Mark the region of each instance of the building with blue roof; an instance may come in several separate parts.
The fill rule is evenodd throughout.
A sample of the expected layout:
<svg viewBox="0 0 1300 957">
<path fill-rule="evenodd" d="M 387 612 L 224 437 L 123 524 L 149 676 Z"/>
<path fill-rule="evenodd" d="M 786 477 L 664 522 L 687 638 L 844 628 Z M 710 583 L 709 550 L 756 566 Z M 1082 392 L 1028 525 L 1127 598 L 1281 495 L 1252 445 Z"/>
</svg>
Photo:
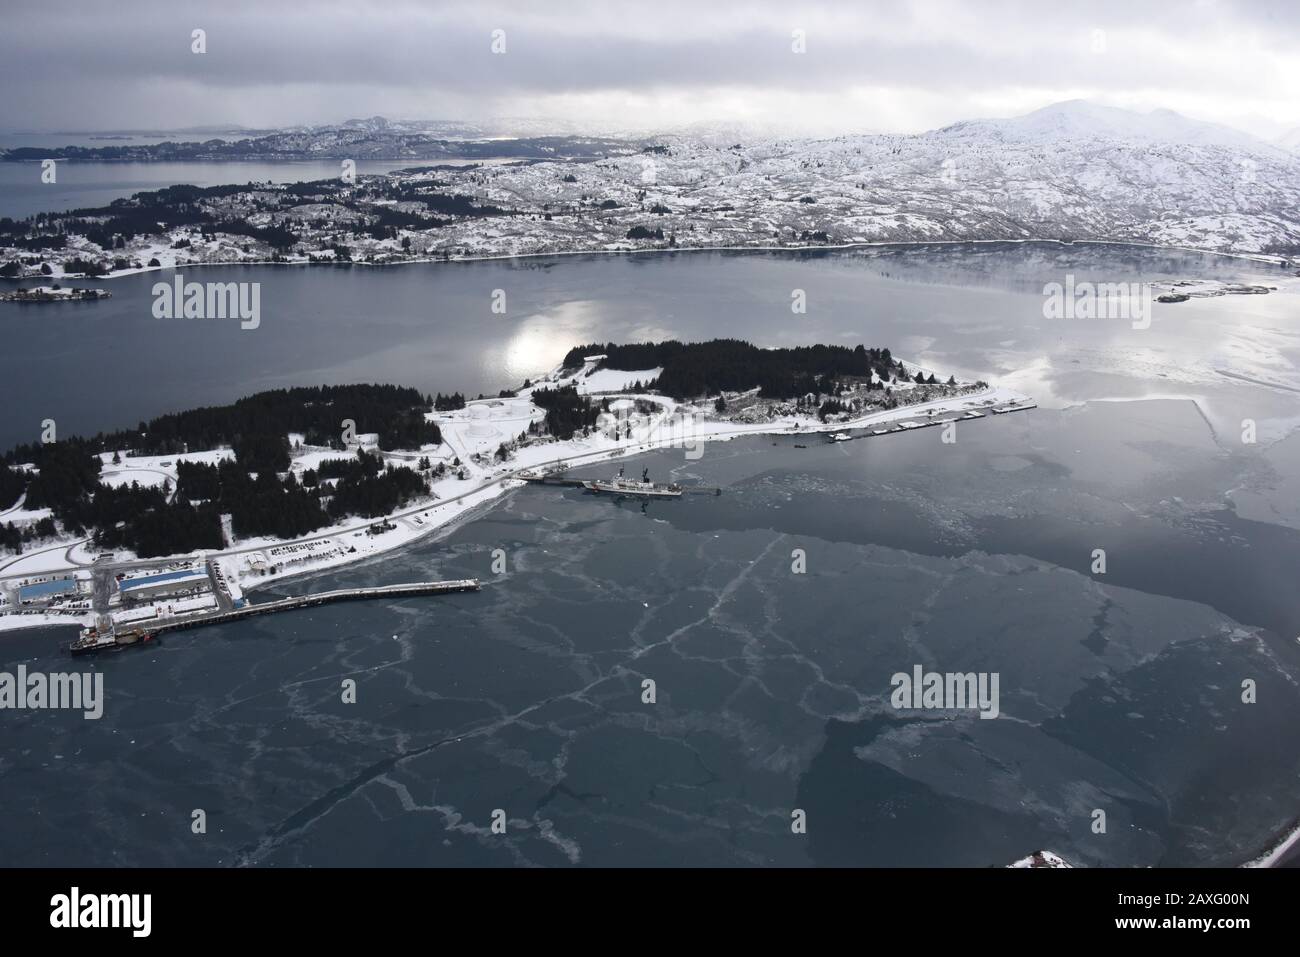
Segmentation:
<svg viewBox="0 0 1300 957">
<path fill-rule="evenodd" d="M 60 578 L 26 585 L 19 588 L 18 596 L 20 604 L 41 601 L 48 601 L 58 596 L 77 593 L 78 583 L 75 578 Z"/>
<path fill-rule="evenodd" d="M 147 600 L 157 597 L 191 591 L 209 586 L 210 581 L 205 569 L 188 569 L 179 571 L 154 574 L 123 579 L 119 583 L 119 594 L 125 600 Z"/>
</svg>

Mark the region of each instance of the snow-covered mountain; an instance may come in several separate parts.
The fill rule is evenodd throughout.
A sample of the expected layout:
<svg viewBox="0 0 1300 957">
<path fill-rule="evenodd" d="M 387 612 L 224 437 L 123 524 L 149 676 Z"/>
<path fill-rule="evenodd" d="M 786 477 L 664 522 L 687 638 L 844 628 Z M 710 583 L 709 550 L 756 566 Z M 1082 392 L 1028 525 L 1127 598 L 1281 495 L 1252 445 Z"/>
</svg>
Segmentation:
<svg viewBox="0 0 1300 957">
<path fill-rule="evenodd" d="M 682 137 L 663 138 L 666 152 L 612 158 L 571 171 L 577 180 L 567 187 L 546 164 L 501 171 L 478 190 L 491 201 L 517 203 L 521 197 L 554 204 L 596 195 L 626 210 L 652 212 L 634 223 L 675 235 L 679 244 L 753 244 L 812 239 L 828 243 L 981 239 L 1097 239 L 1189 246 L 1226 251 L 1295 254 L 1300 248 L 1300 157 L 1245 134 L 1164 111 L 1143 114 L 1077 102 L 1061 103 L 1018 118 L 966 122 L 922 134 L 845 136 L 821 140 L 775 140 L 720 146 Z"/>
<path fill-rule="evenodd" d="M 1049 144 L 1053 142 L 1099 140 L 1149 144 L 1213 146 L 1254 151 L 1271 152 L 1275 147 L 1246 133 L 1229 127 L 1192 119 L 1169 109 L 1158 109 L 1143 113 L 1097 104 L 1084 100 L 1072 100 L 1053 104 L 1017 118 L 964 121 L 935 132 L 954 139 L 969 137 L 983 139 L 1000 137 L 1014 142 Z"/>
</svg>

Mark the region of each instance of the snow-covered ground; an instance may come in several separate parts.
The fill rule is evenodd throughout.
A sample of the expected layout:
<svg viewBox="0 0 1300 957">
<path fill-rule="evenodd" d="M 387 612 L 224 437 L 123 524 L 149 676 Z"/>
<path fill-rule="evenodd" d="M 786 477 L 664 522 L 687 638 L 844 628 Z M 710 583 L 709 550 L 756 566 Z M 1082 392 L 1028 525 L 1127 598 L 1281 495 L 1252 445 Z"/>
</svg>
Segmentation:
<svg viewBox="0 0 1300 957">
<path fill-rule="evenodd" d="M 851 421 L 825 424 L 807 416 L 785 416 L 770 422 L 743 424 L 722 420 L 687 419 L 682 404 L 652 393 L 637 397 L 661 405 L 663 412 L 636 425 L 631 443 L 599 432 L 565 441 L 544 441 L 518 448 L 504 464 L 490 459 L 501 444 L 510 442 L 541 416 L 541 411 L 524 398 L 488 400 L 454 412 L 430 413 L 442 431 L 446 458 L 459 458 L 469 477 L 462 480 L 451 473 L 433 484 L 433 498 L 381 519 L 350 521 L 297 541 L 323 543 L 317 559 L 311 553 L 271 556 L 268 551 L 284 544 L 273 540 L 242 540 L 220 558 L 223 572 L 246 591 L 283 578 L 335 567 L 400 548 L 450 525 L 521 484 L 517 473 L 557 467 L 576 469 L 661 448 L 682 448 L 685 455 L 706 442 L 771 433 L 804 434 L 879 428 L 909 417 L 940 420 L 989 405 L 1027 404 L 1028 398 L 1014 390 L 992 387 L 984 391 L 865 415 Z M 394 524 L 394 529 L 371 535 L 371 526 L 384 521 Z M 569 380 L 554 375 L 537 383 L 544 387 Z M 488 410 L 486 417 L 472 413 L 472 406 L 481 404 Z"/>
<path fill-rule="evenodd" d="M 0 632 L 20 630 L 34 628 L 59 626 L 66 627 L 83 627 L 92 623 L 92 614 L 78 614 L 58 615 L 51 613 L 8 613 L 0 615 Z"/>
<path fill-rule="evenodd" d="M 1048 850 L 1039 850 L 1007 866 L 1011 868 L 1071 868 L 1072 866 L 1057 854 Z"/>
<path fill-rule="evenodd" d="M 662 372 L 662 367 L 639 371 L 627 371 L 607 369 L 600 369 L 588 375 L 581 374 L 575 378 L 574 382 L 579 392 L 585 394 L 608 392 L 620 392 L 632 388 L 638 381 L 645 388 L 649 388 Z"/>
<path fill-rule="evenodd" d="M 13 524 L 20 527 L 31 524 L 52 516 L 52 510 L 48 508 L 36 508 L 14 507 L 0 515 L 0 521 Z"/>
<path fill-rule="evenodd" d="M 284 578 L 341 566 L 396 549 L 444 529 L 523 483 L 518 473 L 586 467 L 656 449 L 680 448 L 689 459 L 702 454 L 704 443 L 765 434 L 810 434 L 897 428 L 903 420 L 916 419 L 928 425 L 948 422 L 989 406 L 1030 405 L 1026 396 L 1008 388 L 966 386 L 967 392 L 890 409 L 865 412 L 856 418 L 824 423 L 811 415 L 779 414 L 748 423 L 710 414 L 711 401 L 693 405 L 650 393 L 624 395 L 631 407 L 637 399 L 654 404 L 657 412 L 603 420 L 591 434 L 561 441 L 548 437 L 515 444 L 545 413 L 528 398 L 533 390 L 588 379 L 589 365 L 575 374 L 555 371 L 511 398 L 475 401 L 462 410 L 426 414 L 442 429 L 443 445 L 429 451 L 385 453 L 385 458 L 403 461 L 427 454 L 433 464 L 461 462 L 432 483 L 430 497 L 381 519 L 351 519 L 289 543 L 269 538 L 238 540 L 231 549 L 198 555 L 156 559 L 160 568 L 178 559 L 212 559 L 228 582 L 244 592 Z M 93 558 L 82 543 L 71 539 L 0 562 L 0 578 L 6 579 L 85 567 Z M 120 473 L 170 475 L 174 484 L 175 457 L 123 457 Z M 296 450 L 293 469 L 300 470 L 348 453 L 310 448 Z M 0 615 L 0 628 L 70 622 L 67 616 Z M 230 454 L 229 449 L 185 454 L 187 460 L 216 461 Z M 612 372 L 607 381 L 645 381 L 646 373 Z M 909 382 L 893 386 L 898 397 L 917 387 Z M 501 462 L 495 454 L 505 444 L 509 457 Z M 632 438 L 625 437 L 628 422 L 632 425 Z M 116 561 L 133 557 L 119 551 Z M 911 374 L 920 367 L 908 363 Z M 89 624 L 89 614 L 78 620 Z"/>
<path fill-rule="evenodd" d="M 7 578 L 33 577 L 56 571 L 81 566 L 69 563 L 67 555 L 77 544 L 78 540 L 70 538 L 53 543 L 37 546 L 35 550 L 19 555 L 8 555 L 0 556 L 0 576 Z M 74 562 L 77 560 L 74 552 Z"/>
<path fill-rule="evenodd" d="M 394 202 L 369 192 L 381 177 L 366 177 L 322 203 L 279 187 L 263 187 L 199 201 L 213 218 L 289 223 L 299 240 L 279 262 L 333 261 L 335 244 L 346 245 L 354 262 L 386 263 L 675 248 L 792 248 L 881 243 L 1054 240 L 1126 242 L 1272 257 L 1272 261 L 1294 260 L 1300 247 L 1300 156 L 1282 147 L 1167 113 L 1139 115 L 1070 102 L 1007 120 L 974 120 L 915 135 L 850 135 L 824 139 L 763 139 L 724 146 L 688 136 L 663 136 L 645 153 L 635 144 L 598 162 L 557 161 L 389 174 L 389 186 L 470 196 L 478 204 L 517 211 L 517 215 L 455 216 L 434 228 L 403 228 L 397 237 L 376 239 L 363 228 Z M 133 237 L 121 248 L 103 249 L 72 232 L 63 250 L 45 250 L 40 257 L 53 278 L 66 277 L 65 262 L 90 258 L 114 275 L 199 264 L 269 262 L 277 253 L 254 237 L 178 227 L 164 234 Z M 0 263 L 32 258 L 30 249 L 0 249 Z M 21 265 L 22 275 L 39 276 L 41 264 Z"/>
<path fill-rule="evenodd" d="M 1277 866 L 1300 842 L 1300 823 L 1296 823 L 1281 840 L 1263 854 L 1243 865 L 1247 868 L 1269 868 Z"/>
<path fill-rule="evenodd" d="M 100 454 L 101 465 L 100 482 L 111 487 L 129 486 L 134 483 L 144 487 L 162 487 L 166 482 L 173 491 L 178 483 L 177 462 L 184 462 L 214 465 L 223 460 L 234 458 L 234 453 L 229 448 L 172 455 L 144 456 L 131 455 L 128 450 Z"/>
</svg>

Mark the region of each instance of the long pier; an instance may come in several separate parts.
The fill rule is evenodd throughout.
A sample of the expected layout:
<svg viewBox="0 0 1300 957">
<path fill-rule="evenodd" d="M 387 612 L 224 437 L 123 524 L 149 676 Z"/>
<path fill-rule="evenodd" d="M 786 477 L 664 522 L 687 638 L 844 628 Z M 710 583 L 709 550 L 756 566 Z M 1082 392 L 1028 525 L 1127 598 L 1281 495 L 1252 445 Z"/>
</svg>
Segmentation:
<svg viewBox="0 0 1300 957">
<path fill-rule="evenodd" d="M 81 654 L 147 643 L 163 633 L 234 622 L 256 616 L 340 602 L 413 595 L 434 595 L 481 590 L 478 579 L 455 580 L 410 583 L 363 588 L 341 589 L 291 597 L 219 612 L 156 622 L 146 622 L 96 637 L 85 635 L 69 647 L 72 654 Z"/>
<path fill-rule="evenodd" d="M 374 587 L 335 590 L 281 599 L 193 618 L 182 619 L 143 627 L 154 634 L 216 624 L 223 624 L 259 615 L 323 605 L 337 602 L 410 595 L 433 595 L 480 590 L 480 582 L 476 579 L 409 583 Z"/>
<path fill-rule="evenodd" d="M 526 482 L 533 484 L 549 485 L 571 487 L 583 487 L 583 480 L 566 478 L 556 474 L 540 475 L 520 472 L 516 477 Z"/>
</svg>

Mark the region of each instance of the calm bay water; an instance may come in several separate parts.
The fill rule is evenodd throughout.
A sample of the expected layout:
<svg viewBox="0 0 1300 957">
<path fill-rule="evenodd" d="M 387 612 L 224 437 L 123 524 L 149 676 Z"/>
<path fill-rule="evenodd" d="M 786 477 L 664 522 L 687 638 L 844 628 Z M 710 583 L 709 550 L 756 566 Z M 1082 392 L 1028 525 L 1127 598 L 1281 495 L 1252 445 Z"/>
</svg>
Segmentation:
<svg viewBox="0 0 1300 957">
<path fill-rule="evenodd" d="M 828 342 L 888 345 L 897 354 L 969 376 L 991 377 L 1027 388 L 1041 401 L 1065 403 L 1177 390 L 1193 375 L 1210 414 L 1236 415 L 1234 396 L 1249 395 L 1257 419 L 1285 417 L 1300 395 L 1225 379 L 1217 369 L 1234 368 L 1245 377 L 1280 378 L 1276 359 L 1300 358 L 1286 331 L 1297 323 L 1296 296 L 1237 297 L 1154 306 L 1153 329 L 1136 331 L 1124 320 L 1046 320 L 1042 314 L 1042 285 L 1072 272 L 1082 281 L 1146 281 L 1163 277 L 1233 278 L 1260 275 L 1261 269 L 1221 258 L 1102 247 L 989 245 L 781 255 L 714 253 L 570 257 L 379 267 L 261 266 L 180 269 L 186 280 L 260 283 L 261 324 L 242 331 L 237 321 L 162 320 L 152 317 L 152 286 L 174 280 L 172 269 L 69 285 L 107 287 L 114 298 L 98 302 L 6 307 L 0 315 L 13 348 L 0 358 L 0 396 L 8 413 L 0 424 L 0 448 L 39 436 L 41 419 L 54 417 L 64 435 L 131 426 L 143 418 L 197 405 L 228 402 L 257 390 L 299 384 L 390 380 L 429 392 L 493 393 L 553 368 L 573 345 L 594 341 L 692 340 L 737 334 L 765 346 Z M 790 307 L 794 288 L 808 293 L 807 315 L 793 315 Z M 506 291 L 507 315 L 491 312 L 494 289 Z M 1276 284 L 1288 274 L 1270 269 L 1261 278 Z M 0 290 L 20 285 L 0 279 Z"/>
<path fill-rule="evenodd" d="M 0 820 L 0 859 L 17 864 L 400 864 L 997 865 L 1047 846 L 1082 864 L 1136 866 L 1238 863 L 1298 814 L 1300 644 L 1300 521 L 1292 513 L 1300 315 L 1292 291 L 1158 306 L 1149 331 L 1115 320 L 1045 321 L 1041 285 L 1062 279 L 1253 278 L 1256 268 L 1209 257 L 1093 247 L 991 246 L 800 256 L 699 254 L 343 269 L 250 268 L 195 270 L 190 278 L 262 282 L 262 326 L 153 320 L 148 289 L 168 273 L 109 280 L 113 300 L 5 313 L 17 346 L 0 361 L 6 445 L 34 434 L 45 416 L 72 432 L 122 426 L 149 415 L 293 383 L 391 380 L 433 391 L 493 392 L 546 369 L 582 341 L 739 336 L 770 345 L 826 341 L 883 345 L 942 370 L 1015 383 L 1043 402 L 1040 410 L 961 424 L 955 446 L 934 430 L 836 445 L 764 437 L 710 446 L 699 462 L 668 451 L 643 458 L 653 475 L 724 487 L 724 495 L 635 506 L 553 489 L 522 489 L 440 538 L 364 565 L 282 585 L 278 593 L 434 577 L 482 577 L 478 595 L 330 607 L 169 637 L 160 649 L 105 658 L 106 716 L 5 712 L 0 770 L 9 810 Z M 890 676 L 919 664 L 930 670 L 999 672 L 1003 720 L 900 713 L 889 706 Z M 3 668 L 66 669 L 54 630 L 4 636 Z M 791 289 L 807 291 L 808 315 L 790 315 Z M 1238 441 L 1245 417 L 1259 423 L 1259 444 Z M 208 811 L 208 834 L 190 833 L 192 809 Z M 508 315 L 490 313 L 494 288 L 508 291 Z M 505 837 L 488 832 L 496 808 L 510 817 Z M 342 679 L 358 681 L 357 704 L 340 702 Z M 807 812 L 808 834 L 790 833 L 793 809 Z M 1242 680 L 1257 682 L 1258 704 L 1241 704 Z M 1107 550 L 1107 574 L 1090 573 L 1095 548 Z M 494 548 L 506 549 L 507 573 L 491 574 Z M 642 703 L 644 679 L 656 681 L 657 703 Z M 1091 831 L 1096 808 L 1107 811 L 1106 834 Z M 807 573 L 792 573 L 793 550 L 806 554 Z"/>
<path fill-rule="evenodd" d="M 340 161 L 252 161 L 110 162 L 58 161 L 55 183 L 43 182 L 40 161 L 0 162 L 0 216 L 20 220 L 38 213 L 100 207 L 142 191 L 155 190 L 173 185 L 188 184 L 207 187 L 232 183 L 290 183 L 338 177 L 342 169 Z M 363 176 L 421 164 L 415 162 L 358 160 L 356 171 Z M 10 136 L 10 146 L 67 145 L 66 141 L 31 143 Z M 110 142 L 91 142 L 87 146 L 121 145 Z M 133 140 L 130 145 L 143 145 Z"/>
</svg>

